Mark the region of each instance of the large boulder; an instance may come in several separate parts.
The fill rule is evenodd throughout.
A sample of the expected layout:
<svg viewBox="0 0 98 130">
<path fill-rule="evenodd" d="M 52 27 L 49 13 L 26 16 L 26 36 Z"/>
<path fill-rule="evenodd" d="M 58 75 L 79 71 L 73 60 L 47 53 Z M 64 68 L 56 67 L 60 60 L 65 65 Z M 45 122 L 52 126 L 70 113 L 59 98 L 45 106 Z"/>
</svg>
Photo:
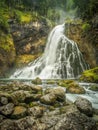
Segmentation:
<svg viewBox="0 0 98 130">
<path fill-rule="evenodd" d="M 56 97 L 58 102 L 59 101 L 65 101 L 65 96 L 66 98 L 65 93 L 65 89 L 64 89 L 61 87 L 56 87 L 58 88 L 54 88 L 52 91 L 52 92 Z"/>
<path fill-rule="evenodd" d="M 97 130 L 96 125 L 96 123 L 92 120 L 90 119 L 86 116 L 80 113 L 76 113 L 75 112 L 71 113 L 66 113 L 65 117 L 58 121 L 58 123 L 54 126 L 54 130 L 61 130 L 59 129 L 64 130 Z"/>
<path fill-rule="evenodd" d="M 33 85 L 34 84 L 38 84 L 36 85 L 40 84 L 38 85 L 42 84 L 42 80 L 38 77 L 36 79 L 32 80 Z"/>
<path fill-rule="evenodd" d="M 0 113 L 6 116 L 11 115 L 14 110 L 14 104 L 12 103 L 10 103 L 6 105 L 0 107 Z"/>
<path fill-rule="evenodd" d="M 12 130 L 16 129 L 17 130 L 37 130 L 38 129 L 37 126 L 36 122 L 33 117 L 29 116 L 26 117 L 21 119 L 20 119 L 14 122 L 15 126 L 14 124 L 14 129 Z M 2 130 L 3 130 L 3 129 L 2 128 Z"/>
<path fill-rule="evenodd" d="M 0 123 L 0 130 L 14 130 L 15 128 L 15 126 L 14 121 L 10 120 L 11 119 L 8 119 L 4 120 L 4 121 Z"/>
<path fill-rule="evenodd" d="M 80 97 L 78 98 L 77 98 L 74 104 L 75 104 L 80 111 L 88 116 L 92 116 L 93 112 L 93 110 L 91 102 L 84 98 Z"/>
<path fill-rule="evenodd" d="M 65 89 L 61 87 L 57 87 L 55 88 L 48 88 L 45 90 L 45 94 L 53 93 L 56 97 L 56 100 L 59 101 L 65 101 L 66 96 L 65 95 Z"/>
<path fill-rule="evenodd" d="M 40 94 L 31 94 L 27 96 L 26 95 L 24 102 L 28 104 L 33 101 L 37 101 L 40 100 L 40 99 L 42 95 Z"/>
<path fill-rule="evenodd" d="M 12 101 L 11 95 L 4 91 L 6 90 L 3 88 L 4 89 L 3 92 L 1 88 L 0 95 L 0 103 L 1 107 L 3 105 L 5 105 Z"/>
<path fill-rule="evenodd" d="M 44 109 L 45 108 L 38 106 L 34 106 L 36 107 L 32 107 L 28 109 L 28 114 L 31 116 L 33 116 L 37 118 L 37 117 L 41 117 L 43 115 Z"/>
<path fill-rule="evenodd" d="M 47 94 L 41 97 L 40 100 L 41 103 L 48 105 L 54 104 L 56 100 L 56 96 L 52 93 L 48 93 L 50 94 Z"/>
<path fill-rule="evenodd" d="M 65 93 L 65 89 L 61 87 L 56 87 L 58 88 L 49 88 L 45 90 L 45 94 L 47 95 L 42 96 L 40 100 L 42 103 L 46 104 L 50 105 L 48 104 L 53 104 L 57 101 L 63 102 L 62 101 L 64 102 L 66 98 Z"/>
<path fill-rule="evenodd" d="M 24 102 L 25 98 L 29 96 L 30 96 L 30 95 L 29 91 L 19 90 L 20 91 L 16 91 L 11 94 L 12 99 L 13 99 L 14 104 L 18 105 L 16 104 L 19 102 Z"/>
<path fill-rule="evenodd" d="M 3 96 L 1 97 L 0 98 L 0 102 L 3 106 L 4 105 L 8 104 L 8 98 L 7 98 Z"/>
<path fill-rule="evenodd" d="M 74 83 L 69 84 L 67 88 L 67 92 L 77 94 L 84 94 L 85 93 L 85 89 L 77 84 L 78 83 L 72 82 Z"/>
<path fill-rule="evenodd" d="M 25 107 L 21 106 L 16 106 L 14 109 L 13 114 L 12 112 L 11 118 L 17 119 L 25 117 L 27 113 L 27 109 Z"/>
<path fill-rule="evenodd" d="M 59 129 L 64 130 L 97 130 L 95 121 L 94 120 L 79 112 L 79 111 L 75 105 L 69 105 L 64 107 L 63 108 L 63 112 L 61 109 L 58 113 L 58 110 L 56 113 L 56 110 L 52 112 L 47 112 L 47 114 L 46 114 L 41 118 L 41 122 L 45 124 L 46 125 L 46 129 L 49 130 L 61 130 Z M 48 115 L 48 119 L 47 117 Z"/>
</svg>

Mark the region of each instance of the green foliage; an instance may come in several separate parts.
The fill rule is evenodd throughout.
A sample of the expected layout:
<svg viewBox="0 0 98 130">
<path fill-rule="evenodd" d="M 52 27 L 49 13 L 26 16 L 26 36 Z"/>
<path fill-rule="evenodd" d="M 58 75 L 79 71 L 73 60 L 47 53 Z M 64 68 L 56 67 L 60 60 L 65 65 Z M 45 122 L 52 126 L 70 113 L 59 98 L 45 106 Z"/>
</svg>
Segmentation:
<svg viewBox="0 0 98 130">
<path fill-rule="evenodd" d="M 91 69 L 83 72 L 83 73 L 80 78 L 80 80 L 82 80 L 88 82 L 93 82 L 98 83 L 98 67 Z"/>
<path fill-rule="evenodd" d="M 17 10 L 14 10 L 14 17 L 15 17 L 17 22 L 20 23 L 29 23 L 32 19 L 32 14 L 31 16 L 30 12 L 26 12 Z"/>
<path fill-rule="evenodd" d="M 14 48 L 13 40 L 11 36 L 3 33 L 4 32 L 0 32 L 1 33 L 3 34 L 0 36 L 0 48 L 1 48 L 7 52 L 14 51 L 12 50 L 16 48 Z"/>
<path fill-rule="evenodd" d="M 73 0 L 75 8 L 76 7 L 78 7 L 78 11 L 77 12 L 78 16 L 82 17 L 84 19 L 91 19 L 94 15 L 95 14 L 98 12 L 98 7 L 97 9 L 98 5 L 98 0 Z"/>
<path fill-rule="evenodd" d="M 9 26 L 7 21 L 8 17 L 8 10 L 6 9 L 6 5 L 5 7 L 3 2 L 0 2 L 0 29 L 6 33 L 8 33 L 9 29 Z"/>
<path fill-rule="evenodd" d="M 82 26 L 82 30 L 85 32 L 89 31 L 91 29 L 91 25 L 88 23 L 84 23 Z"/>
<path fill-rule="evenodd" d="M 6 33 L 8 33 L 9 29 L 9 26 L 7 22 L 7 19 L 1 15 L 0 16 L 0 26 L 1 30 L 2 30 Z"/>
</svg>

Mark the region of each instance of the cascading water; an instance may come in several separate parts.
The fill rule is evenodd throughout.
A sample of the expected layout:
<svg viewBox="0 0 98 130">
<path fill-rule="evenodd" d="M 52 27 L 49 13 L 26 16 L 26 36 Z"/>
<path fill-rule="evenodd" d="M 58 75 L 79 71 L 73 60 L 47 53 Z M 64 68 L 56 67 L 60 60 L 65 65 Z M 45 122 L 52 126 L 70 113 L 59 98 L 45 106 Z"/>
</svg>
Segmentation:
<svg viewBox="0 0 98 130">
<path fill-rule="evenodd" d="M 80 75 L 81 73 L 82 72 L 88 68 L 88 66 L 83 58 L 82 54 L 81 53 L 78 48 L 77 44 L 73 41 L 68 39 L 64 34 L 65 29 L 65 25 L 63 24 L 64 25 L 59 25 L 54 28 L 51 32 L 48 38 L 47 44 L 43 56 L 38 58 L 38 59 L 31 63 L 26 67 L 22 69 L 18 69 L 10 78 L 14 78 L 23 79 L 27 78 L 32 79 L 38 77 L 42 78 L 43 79 L 53 79 L 70 78 L 74 78 Z"/>
</svg>

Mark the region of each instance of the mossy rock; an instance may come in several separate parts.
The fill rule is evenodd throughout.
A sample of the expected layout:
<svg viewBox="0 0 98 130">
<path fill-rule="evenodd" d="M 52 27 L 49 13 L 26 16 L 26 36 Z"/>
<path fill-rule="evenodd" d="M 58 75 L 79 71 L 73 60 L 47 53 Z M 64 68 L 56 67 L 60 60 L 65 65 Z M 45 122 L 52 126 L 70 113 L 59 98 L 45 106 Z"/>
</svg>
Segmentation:
<svg viewBox="0 0 98 130">
<path fill-rule="evenodd" d="M 60 80 L 58 83 L 58 85 L 66 88 L 67 92 L 77 94 L 84 94 L 85 92 L 84 88 L 78 85 L 78 83 L 77 83 L 73 80 Z"/>
<path fill-rule="evenodd" d="M 14 109 L 14 111 L 12 115 L 11 114 L 11 118 L 13 118 L 17 119 L 25 117 L 27 113 L 27 109 L 25 107 L 21 106 L 16 106 Z"/>
<path fill-rule="evenodd" d="M 89 82 L 98 83 L 98 67 L 88 70 L 84 71 L 80 78 L 80 82 L 81 81 Z"/>
<path fill-rule="evenodd" d="M 29 107 L 39 106 L 39 103 L 34 101 L 35 102 L 30 102 L 29 105 Z"/>
<path fill-rule="evenodd" d="M 89 89 L 93 91 L 98 91 L 98 85 L 94 85 L 89 88 Z"/>
<path fill-rule="evenodd" d="M 54 80 L 47 80 L 47 82 L 45 83 L 50 84 L 55 84 L 57 82 Z"/>
<path fill-rule="evenodd" d="M 57 83 L 58 85 L 63 87 L 67 88 L 70 83 L 75 82 L 72 80 L 59 80 Z"/>
<path fill-rule="evenodd" d="M 83 87 L 79 86 L 80 85 L 74 82 L 70 84 L 69 85 L 67 88 L 67 92 L 73 93 L 76 94 L 84 94 L 85 93 L 85 89 Z"/>
<path fill-rule="evenodd" d="M 39 85 L 42 84 L 42 80 L 38 77 L 36 79 L 32 80 L 32 83 L 35 84 Z"/>
</svg>

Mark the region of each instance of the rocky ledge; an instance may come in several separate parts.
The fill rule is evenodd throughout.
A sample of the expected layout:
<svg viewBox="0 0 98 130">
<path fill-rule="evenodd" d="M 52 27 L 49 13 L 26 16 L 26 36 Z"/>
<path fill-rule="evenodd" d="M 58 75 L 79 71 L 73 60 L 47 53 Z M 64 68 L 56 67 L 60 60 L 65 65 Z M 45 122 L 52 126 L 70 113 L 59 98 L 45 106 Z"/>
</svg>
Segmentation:
<svg viewBox="0 0 98 130">
<path fill-rule="evenodd" d="M 66 89 L 63 87 L 57 86 L 59 87 L 54 87 L 54 83 L 52 88 L 42 87 L 42 85 L 35 85 L 34 82 L 25 83 L 16 81 L 14 82 L 9 82 L 5 84 L 6 83 L 1 82 L 0 85 L 0 130 L 61 130 L 97 130 L 98 126 L 97 127 L 98 121 L 98 110 L 94 110 L 91 103 L 86 99 L 82 98 L 78 98 L 74 103 L 69 103 L 66 99 Z M 37 80 L 36 84 L 38 82 L 38 78 Z M 53 83 L 53 81 L 49 82 Z M 68 83 L 67 81 L 66 84 Z"/>
</svg>

